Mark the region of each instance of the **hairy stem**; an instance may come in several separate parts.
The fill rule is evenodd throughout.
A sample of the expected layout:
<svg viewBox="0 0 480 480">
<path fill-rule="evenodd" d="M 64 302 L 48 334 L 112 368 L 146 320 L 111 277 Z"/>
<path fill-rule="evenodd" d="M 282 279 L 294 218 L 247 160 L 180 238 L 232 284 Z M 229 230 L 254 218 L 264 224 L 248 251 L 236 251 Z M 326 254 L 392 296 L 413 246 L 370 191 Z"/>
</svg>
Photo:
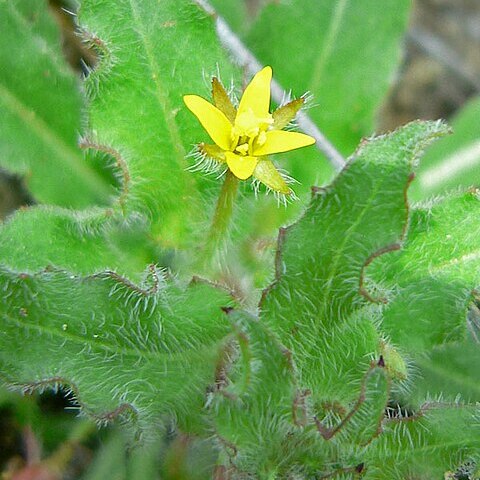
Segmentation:
<svg viewBox="0 0 480 480">
<path fill-rule="evenodd" d="M 238 178 L 234 176 L 230 170 L 227 170 L 222 188 L 220 192 L 219 196 L 206 242 L 205 254 L 203 259 L 205 267 L 214 258 L 219 248 L 227 233 L 233 211 L 234 202 L 238 191 Z"/>
</svg>

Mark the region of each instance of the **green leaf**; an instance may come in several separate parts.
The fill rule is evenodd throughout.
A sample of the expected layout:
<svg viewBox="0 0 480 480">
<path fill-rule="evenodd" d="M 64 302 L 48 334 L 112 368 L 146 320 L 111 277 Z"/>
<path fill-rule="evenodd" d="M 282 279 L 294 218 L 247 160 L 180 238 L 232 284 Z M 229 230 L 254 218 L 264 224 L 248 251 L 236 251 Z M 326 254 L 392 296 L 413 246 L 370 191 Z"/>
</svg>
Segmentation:
<svg viewBox="0 0 480 480">
<path fill-rule="evenodd" d="M 75 212 L 54 207 L 40 206 L 19 211 L 0 227 L 0 256 L 2 265 L 14 271 L 32 273 L 48 268 L 64 269 L 73 274 L 85 275 L 108 269 L 133 279 L 139 279 L 142 271 L 148 263 L 161 260 L 148 238 L 148 226 L 145 220 L 138 217 L 131 217 L 128 222 L 107 210 L 94 209 L 84 212 Z"/>
<path fill-rule="evenodd" d="M 114 49 L 114 59 L 108 57 L 106 46 L 96 35 L 84 34 L 105 58 L 97 70 L 91 73 L 86 85 L 92 94 L 90 132 L 80 143 L 86 153 L 84 160 L 113 164 L 121 177 L 122 189 L 119 193 L 118 204 L 111 210 L 93 210 L 82 214 L 48 209 L 22 213 L 20 218 L 11 220 L 2 231 L 2 252 L 5 264 L 15 270 L 32 272 L 52 266 L 80 275 L 110 269 L 137 280 L 146 264 L 154 262 L 169 266 L 170 258 L 155 251 L 152 244 L 159 243 L 159 224 L 163 230 L 162 242 L 169 247 L 177 246 L 178 230 L 188 230 L 200 237 L 213 204 L 204 205 L 197 187 L 216 188 L 215 184 L 204 177 L 185 171 L 176 162 L 180 157 L 172 156 L 173 148 L 190 149 L 193 142 L 201 140 L 201 129 L 192 116 L 185 112 L 186 121 L 175 119 L 177 111 L 164 110 L 171 100 L 159 96 L 159 78 L 153 83 L 151 67 L 158 68 L 167 81 L 165 93 L 174 100 L 172 108 L 183 108 L 182 93 L 205 90 L 203 83 L 207 56 L 212 66 L 210 73 L 217 71 L 213 66 L 223 55 L 213 34 L 212 23 L 199 8 L 185 1 L 185 6 L 178 10 L 164 3 L 161 9 L 142 3 L 143 20 L 136 15 L 135 4 L 123 5 L 131 18 L 130 41 L 134 36 L 143 46 L 143 56 L 131 55 L 130 42 L 108 44 Z M 72 149 L 79 155 L 77 145 L 79 111 L 82 101 L 77 83 L 61 57 L 57 29 L 48 15 L 45 4 L 37 2 L 31 8 L 28 0 L 0 4 L 9 15 L 2 16 L 13 37 L 18 22 L 24 22 L 24 43 L 31 45 L 35 59 L 29 65 L 38 65 L 37 71 L 46 62 L 57 68 L 54 83 L 64 82 L 55 89 L 51 88 L 51 78 L 44 81 L 41 73 L 28 69 L 28 74 L 40 78 L 43 82 L 35 101 L 49 116 L 51 135 L 70 129 Z M 42 188 L 49 194 L 72 196 L 76 202 L 55 202 L 77 207 L 85 206 L 84 195 L 89 196 L 88 186 L 77 185 L 62 176 L 66 169 L 38 159 L 38 141 L 28 147 L 30 135 L 22 134 L 18 141 L 29 149 L 36 168 L 45 168 L 45 172 L 35 172 L 31 179 L 41 181 Z M 179 41 L 196 47 L 194 56 L 192 46 L 174 66 L 164 48 L 167 43 L 178 46 Z M 112 9 L 106 4 L 96 2 L 94 9 L 104 8 L 94 20 L 107 26 L 103 28 L 113 35 L 110 25 Z M 12 55 L 15 75 L 8 79 L 16 88 L 22 71 L 27 69 L 16 60 L 24 57 Z M 145 69 L 147 50 L 150 41 L 155 47 L 155 64 Z M 166 200 L 170 212 L 170 220 L 159 211 L 153 212 L 149 205 L 153 202 L 158 207 Z M 59 47 L 57 53 L 42 38 L 29 35 L 33 27 Z M 57 114 L 61 103 L 51 95 L 61 95 L 69 102 L 62 117 Z M 138 34 L 138 27 L 148 17 L 150 33 L 146 37 Z M 134 210 L 147 211 L 153 227 L 138 218 Z M 176 138 L 164 136 L 178 127 L 182 132 L 181 142 Z M 129 220 L 121 221 L 116 213 L 119 205 Z M 159 156 L 167 167 L 173 160 L 174 172 L 162 167 Z M 34 82 L 26 78 L 25 96 Z M 224 61 L 224 74 L 232 71 L 228 61 Z M 126 34 L 122 21 L 113 25 Z M 104 124 L 93 120 L 104 114 Z M 123 137 L 127 130 L 131 142 L 125 142 Z M 190 196 L 202 201 L 201 209 Z M 176 69 L 178 78 L 171 75 L 171 68 Z M 95 34 L 102 33 L 102 28 L 95 26 Z M 40 47 L 45 50 L 43 56 L 37 55 Z M 136 80 L 132 88 L 131 79 L 134 71 Z M 86 1 L 83 7 L 87 18 L 88 6 Z M 119 139 L 119 149 L 115 148 L 115 138 Z M 148 11 L 155 11 L 157 16 L 151 17 Z M 14 143 L 9 141 L 4 144 L 9 148 Z M 46 201 L 55 201 L 50 198 L 40 198 Z M 15 161 L 24 156 L 15 155 Z M 69 117 L 76 121 L 72 126 Z"/>
<path fill-rule="evenodd" d="M 426 144 L 446 131 L 444 124 L 416 122 L 388 135 L 379 137 L 363 144 L 351 162 L 328 188 L 315 190 L 311 204 L 299 222 L 280 233 L 276 266 L 277 280 L 265 291 L 261 307 L 263 321 L 279 336 L 280 340 L 291 353 L 298 370 L 300 386 L 310 389 L 319 409 L 323 400 L 349 401 L 357 394 L 359 381 L 368 366 L 368 358 L 375 355 L 379 347 L 378 332 L 371 320 L 379 314 L 370 308 L 362 309 L 363 301 L 359 293 L 363 288 L 363 270 L 376 256 L 398 247 L 406 229 L 407 211 L 405 191 L 411 179 L 413 165 Z M 353 381 L 357 388 L 349 388 Z"/>
<path fill-rule="evenodd" d="M 253 321 L 241 323 L 239 346 L 240 358 L 227 372 L 226 387 L 220 391 L 215 410 L 216 431 L 228 451 L 234 448 L 233 460 L 237 468 L 265 476 L 286 475 L 293 466 L 310 465 L 313 471 L 330 463 L 334 450 L 345 447 L 345 460 L 362 458 L 358 450 L 378 434 L 390 391 L 391 370 L 372 365 L 386 349 L 377 329 L 382 307 L 366 304 L 359 295 L 365 267 L 377 256 L 397 247 L 404 234 L 407 221 L 406 189 L 411 179 L 413 166 L 425 145 L 447 130 L 442 123 L 413 123 L 388 136 L 383 136 L 364 143 L 350 163 L 329 188 L 316 190 L 309 208 L 298 222 L 280 233 L 276 281 L 265 291 L 260 307 L 260 327 Z"/>
<path fill-rule="evenodd" d="M 119 2 L 113 9 L 110 2 L 87 0 L 82 3 L 79 15 L 79 23 L 84 32 L 84 36 L 98 51 L 101 57 L 100 64 L 87 78 L 86 87 L 89 99 L 89 118 L 86 144 L 92 148 L 114 148 L 128 171 L 131 179 L 126 196 L 127 211 L 137 210 L 147 212 L 152 221 L 153 234 L 165 245 L 177 246 L 185 240 L 185 233 L 202 234 L 201 226 L 212 209 L 211 202 L 205 205 L 205 197 L 212 188 L 212 181 L 200 175 L 185 170 L 193 163 L 186 157 L 194 144 L 206 140 L 207 136 L 193 115 L 187 111 L 182 99 L 183 94 L 199 94 L 209 97 L 208 76 L 219 71 L 228 80 L 235 73 L 215 37 L 212 19 L 195 3 L 187 0 L 144 1 L 134 0 Z"/>
<path fill-rule="evenodd" d="M 480 116 L 480 98 L 476 98 L 465 106 L 456 116 L 452 122 L 453 135 L 444 138 L 427 151 L 420 167 L 418 177 L 412 186 L 412 198 L 419 199 L 425 198 L 436 194 L 443 193 L 449 189 L 459 186 L 480 186 L 480 126 L 478 120 Z"/>
<path fill-rule="evenodd" d="M 252 21 L 249 10 L 249 6 L 244 0 L 214 0 L 209 2 L 215 9 L 218 13 L 228 20 L 229 24 L 237 33 L 242 35 L 247 33 L 251 27 Z"/>
<path fill-rule="evenodd" d="M 428 355 L 417 357 L 415 362 L 417 367 L 420 371 L 411 392 L 411 402 L 415 405 L 421 404 L 425 398 L 441 398 L 452 401 L 460 397 L 462 401 L 470 403 L 480 402 L 480 345 L 471 339 L 465 341 L 436 347 Z"/>
<path fill-rule="evenodd" d="M 309 110 L 310 116 L 344 154 L 349 154 L 355 148 L 361 137 L 373 133 L 375 112 L 386 93 L 400 57 L 401 42 L 406 28 L 410 6 L 407 0 L 387 0 L 379 10 L 376 0 L 367 0 L 360 3 L 347 0 L 336 1 L 332 0 L 324 1 L 320 4 L 314 0 L 294 0 L 283 4 L 271 3 L 265 7 L 247 37 L 247 43 L 263 63 L 272 66 L 279 81 L 286 88 L 294 88 L 293 94 L 299 96 L 306 92 L 313 93 L 315 102 L 321 107 Z"/>
<path fill-rule="evenodd" d="M 62 57 L 58 28 L 50 17 L 45 3 L 34 0 L 1 0 L 0 5 L 0 30 L 2 34 L 2 46 L 0 50 L 0 107 L 1 111 L 0 146 L 0 161 L 2 167 L 25 176 L 27 185 L 37 200 L 58 205 L 79 208 L 94 204 L 106 204 L 114 191 L 105 175 L 93 159 L 84 158 L 77 145 L 81 121 L 82 98 L 78 82 Z"/>
<path fill-rule="evenodd" d="M 228 294 L 206 283 L 197 280 L 184 290 L 166 278 L 153 267 L 143 285 L 135 285 L 111 272 L 85 277 L 77 277 L 61 272 L 53 271 L 32 275 L 1 271 L 0 282 L 5 293 L 0 308 L 2 320 L 0 340 L 0 376 L 10 385 L 27 391 L 61 385 L 70 389 L 84 410 L 101 423 L 119 416 L 134 419 L 136 433 L 156 436 L 173 415 L 183 429 L 202 428 L 201 411 L 208 385 L 213 384 L 215 367 L 224 338 L 230 331 L 229 321 L 220 308 L 232 303 Z"/>
<path fill-rule="evenodd" d="M 384 367 L 377 366 L 373 366 L 367 373 L 364 380 L 359 398 L 350 411 L 340 424 L 333 429 L 338 428 L 339 435 L 335 440 L 341 443 L 346 441 L 363 446 L 366 445 L 381 433 L 381 425 L 389 399 L 390 387 L 390 381 L 388 375 Z"/>
<path fill-rule="evenodd" d="M 224 351 L 217 383 L 218 392 L 212 400 L 212 419 L 215 424 L 215 431 L 226 458 L 239 454 L 235 461 L 237 468 L 254 473 L 267 472 L 283 461 L 288 464 L 286 457 L 291 461 L 302 452 L 302 448 L 292 449 L 292 443 L 285 440 L 294 433 L 292 426 L 296 423 L 302 423 L 302 404 L 295 401 L 293 366 L 288 352 L 258 319 L 240 311 L 232 311 L 229 315 L 235 327 L 235 339 Z"/>
<path fill-rule="evenodd" d="M 385 424 L 383 433 L 376 441 L 369 450 L 365 461 L 366 471 L 365 480 L 383 480 L 411 478 L 433 479 L 448 478 L 443 476 L 447 471 L 454 472 L 460 467 L 470 461 L 478 461 L 480 457 L 480 425 L 478 421 L 478 410 L 472 407 L 426 404 L 421 412 L 414 417 L 392 420 Z"/>
<path fill-rule="evenodd" d="M 480 229 L 478 221 L 480 213 L 480 197 L 476 191 L 449 197 L 432 205 L 418 208 L 412 212 L 411 224 L 407 240 L 402 251 L 373 263 L 371 270 L 372 276 L 380 283 L 390 289 L 388 296 L 392 297 L 384 313 L 382 328 L 394 342 L 410 353 L 429 352 L 433 346 L 452 341 L 464 339 L 466 334 L 466 319 L 468 307 L 472 299 L 472 290 L 480 284 L 479 266 L 480 262 L 479 247 Z"/>
</svg>

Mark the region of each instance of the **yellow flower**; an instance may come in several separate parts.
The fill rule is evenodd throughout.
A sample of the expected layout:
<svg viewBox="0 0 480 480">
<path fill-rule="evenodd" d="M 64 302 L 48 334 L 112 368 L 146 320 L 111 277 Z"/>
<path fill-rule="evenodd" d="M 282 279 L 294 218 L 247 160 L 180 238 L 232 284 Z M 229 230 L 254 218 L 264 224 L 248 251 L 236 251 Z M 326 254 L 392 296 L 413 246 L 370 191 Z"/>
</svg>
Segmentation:
<svg viewBox="0 0 480 480">
<path fill-rule="evenodd" d="M 277 109 L 272 115 L 269 111 L 270 103 L 270 85 L 272 77 L 272 69 L 268 65 L 256 74 L 244 92 L 237 109 L 233 105 L 226 91 L 216 78 L 212 78 L 212 87 L 213 105 L 198 95 L 184 95 L 184 101 L 189 110 L 194 114 L 215 143 L 215 145 L 201 144 L 197 146 L 200 153 L 220 163 L 226 163 L 230 171 L 238 178 L 244 180 L 252 176 L 274 191 L 287 195 L 292 193 L 284 179 L 267 157 L 268 155 L 292 150 L 314 144 L 315 139 L 305 134 L 282 130 L 294 117 L 305 101 L 302 97 Z"/>
</svg>

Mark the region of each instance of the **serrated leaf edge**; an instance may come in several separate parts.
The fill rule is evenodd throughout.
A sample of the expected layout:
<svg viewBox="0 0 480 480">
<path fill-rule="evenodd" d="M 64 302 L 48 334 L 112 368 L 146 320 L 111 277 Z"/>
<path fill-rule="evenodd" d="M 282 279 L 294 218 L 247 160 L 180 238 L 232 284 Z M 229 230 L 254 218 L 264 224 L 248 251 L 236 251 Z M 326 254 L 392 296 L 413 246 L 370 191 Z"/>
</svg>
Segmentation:
<svg viewBox="0 0 480 480">
<path fill-rule="evenodd" d="M 349 158 L 347 163 L 329 185 L 325 187 L 312 186 L 311 191 L 311 200 L 304 213 L 298 220 L 289 226 L 280 228 L 277 240 L 277 246 L 274 263 L 275 267 L 275 272 L 274 279 L 268 286 L 264 288 L 258 306 L 261 309 L 267 295 L 278 283 L 282 276 L 282 264 L 283 246 L 289 230 L 293 228 L 302 221 L 315 198 L 320 195 L 324 195 L 334 189 L 338 178 L 348 169 L 363 152 L 364 148 L 373 141 L 384 139 L 395 134 L 399 130 L 406 127 L 402 127 L 392 132 L 381 135 L 363 139 L 354 154 Z M 416 174 L 412 171 L 407 179 L 404 189 L 404 203 L 406 211 L 406 217 L 404 225 L 398 241 L 394 243 L 380 248 L 367 257 L 361 269 L 358 292 L 360 294 L 369 301 L 375 303 L 385 303 L 383 299 L 377 299 L 368 293 L 364 286 L 364 281 L 365 271 L 369 264 L 376 258 L 384 254 L 400 249 L 405 238 L 408 232 L 408 225 L 410 214 L 410 206 L 408 200 L 408 189 Z M 429 122 L 432 126 L 430 134 L 425 136 L 424 140 L 418 143 L 412 154 L 409 164 L 412 170 L 421 155 L 426 147 L 436 138 L 443 136 L 447 132 L 435 131 L 441 124 L 446 131 L 446 124 L 442 119 L 435 122 Z M 427 123 L 420 121 L 409 122 L 409 125 L 413 125 Z"/>
</svg>

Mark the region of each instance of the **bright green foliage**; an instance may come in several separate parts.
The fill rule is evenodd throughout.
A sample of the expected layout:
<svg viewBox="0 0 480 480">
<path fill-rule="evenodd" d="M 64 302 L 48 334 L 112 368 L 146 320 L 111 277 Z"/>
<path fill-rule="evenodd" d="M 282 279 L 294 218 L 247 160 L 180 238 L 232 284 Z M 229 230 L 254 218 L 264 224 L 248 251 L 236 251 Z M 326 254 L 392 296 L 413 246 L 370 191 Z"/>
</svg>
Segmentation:
<svg viewBox="0 0 480 480">
<path fill-rule="evenodd" d="M 259 243 L 273 242 L 269 235 L 277 223 L 291 215 L 242 191 L 233 235 L 218 268 L 220 283 L 234 285 L 238 303 L 220 286 L 196 279 L 185 285 L 203 240 L 219 183 L 185 169 L 191 144 L 207 139 L 202 129 L 182 105 L 182 94 L 209 94 L 208 79 L 218 65 L 227 86 L 235 72 L 214 35 L 213 21 L 191 0 L 123 0 L 119 2 L 84 0 L 79 17 L 83 36 L 101 57 L 85 83 L 87 111 L 82 143 L 84 158 L 76 147 L 82 101 L 77 85 L 58 53 L 58 33 L 38 1 L 0 1 L 0 26 L 11 43 L 18 29 L 18 44 L 0 53 L 19 79 L 1 71 L 0 104 L 4 110 L 0 140 L 2 161 L 17 172 L 31 171 L 30 187 L 38 199 L 58 205 L 40 206 L 17 213 L 0 228 L 0 377 L 7 385 L 26 391 L 59 386 L 71 390 L 83 411 L 102 424 L 120 416 L 136 436 L 154 440 L 162 455 L 162 475 L 168 478 L 177 439 L 165 446 L 165 431 L 173 424 L 191 440 L 182 470 L 185 478 L 211 478 L 215 463 L 233 478 L 304 479 L 322 478 L 369 479 L 439 478 L 462 467 L 472 469 L 479 455 L 478 366 L 478 295 L 479 195 L 473 190 L 409 210 L 406 192 L 422 149 L 448 129 L 442 122 L 414 122 L 391 134 L 363 141 L 345 168 L 328 188 L 314 187 L 311 201 L 299 221 L 280 231 L 273 283 L 265 289 L 258 310 L 254 299 L 259 294 L 240 273 L 247 271 L 264 287 L 269 273 L 259 269 Z M 267 5 L 245 37 L 262 62 L 272 64 L 281 83 L 298 95 L 310 89 L 321 106 L 309 113 L 344 154 L 373 127 L 374 114 L 398 58 L 398 44 L 410 2 L 388 0 L 380 10 L 377 2 L 292 1 Z M 90 480 L 112 474 L 127 478 L 154 477 L 158 467 L 155 449 L 136 450 L 127 462 L 122 454 L 124 441 L 114 436 L 85 478 Z M 291 171 L 309 186 L 323 171 L 319 165 L 294 152 Z M 114 189 L 102 168 L 111 164 L 120 181 L 117 199 L 105 208 Z M 54 114 L 61 105 L 67 111 L 60 122 Z M 58 206 L 94 207 L 83 211 L 62 209 Z M 48 83 L 40 74 L 47 66 L 51 76 Z M 37 12 L 32 23 L 27 11 Z M 442 394 L 450 403 L 437 402 Z"/>
<path fill-rule="evenodd" d="M 138 433 L 158 434 L 162 428 L 162 420 L 174 415 L 185 428 L 198 421 L 207 386 L 213 383 L 219 347 L 231 328 L 221 308 L 232 302 L 226 293 L 201 281 L 195 281 L 185 290 L 163 278 L 163 274 L 152 267 L 142 286 L 137 286 L 113 273 L 107 272 L 88 277 L 75 277 L 55 270 L 35 275 L 10 273 L 4 269 L 0 279 L 5 295 L 0 307 L 2 319 L 0 352 L 1 372 L 3 379 L 25 390 L 61 385 L 71 389 L 84 409 L 101 423 L 120 414 L 131 417 Z"/>
<path fill-rule="evenodd" d="M 106 203 L 113 192 L 106 179 L 92 159 L 85 159 L 76 144 L 80 129 L 80 113 L 82 102 L 77 80 L 63 59 L 59 40 L 58 29 L 42 1 L 35 0 L 1 0 L 0 5 L 0 30 L 2 37 L 0 52 L 0 163 L 3 167 L 25 175 L 28 187 L 38 201 L 79 208 L 94 204 Z"/>
<path fill-rule="evenodd" d="M 204 176 L 185 171 L 191 163 L 186 157 L 194 144 L 208 138 L 196 120 L 184 107 L 182 95 L 189 93 L 209 95 L 208 82 L 221 63 L 221 72 L 228 82 L 233 75 L 233 71 L 214 37 L 213 22 L 198 6 L 186 0 L 167 0 L 162 2 L 131 0 L 116 3 L 114 9 L 110 1 L 87 1 L 82 2 L 79 18 L 80 25 L 85 31 L 85 38 L 95 46 L 100 56 L 100 66 L 89 75 L 86 85 L 89 101 L 88 144 L 114 148 L 128 172 L 131 181 L 126 186 L 128 211 L 139 210 L 152 217 L 154 235 L 159 237 L 164 245 L 178 246 L 184 239 L 185 233 L 201 229 L 211 209 L 205 207 L 202 193 L 209 185 Z M 176 51 L 174 63 L 171 55 Z"/>
<path fill-rule="evenodd" d="M 82 207 L 106 204 L 116 191 L 110 183 L 111 174 L 103 170 L 108 166 L 117 164 L 115 171 L 122 177 L 121 163 L 109 152 L 88 152 L 84 155 L 77 144 L 81 126 L 81 109 L 84 102 L 79 82 L 64 60 L 60 46 L 58 28 L 43 2 L 27 0 L 0 1 L 0 18 L 2 37 L 0 83 L 1 126 L 0 131 L 0 161 L 4 167 L 25 175 L 26 184 L 37 201 L 69 207 Z M 121 219 L 111 210 L 94 209 L 77 212 L 50 206 L 33 208 L 18 214 L 0 229 L 0 249 L 4 264 L 15 270 L 35 272 L 50 266 L 65 269 L 73 273 L 86 274 L 106 269 L 114 269 L 133 278 L 138 278 L 145 265 L 155 260 L 163 263 L 161 257 L 156 256 L 148 240 L 146 221 L 139 218 Z M 123 204 L 125 192 L 121 190 L 118 203 Z"/>
<path fill-rule="evenodd" d="M 447 131 L 441 123 L 414 123 L 389 136 L 381 137 L 363 145 L 352 162 L 328 189 L 315 192 L 311 204 L 300 221 L 280 234 L 276 282 L 265 292 L 261 307 L 261 321 L 278 335 L 278 340 L 266 333 L 258 336 L 260 330 L 253 320 L 243 324 L 244 346 L 236 367 L 227 371 L 226 387 L 219 392 L 218 406 L 215 410 L 216 430 L 227 455 L 239 470 L 256 474 L 261 478 L 285 478 L 294 471 L 307 475 L 320 469 L 325 475 L 331 473 L 326 467 L 335 457 L 341 466 L 331 470 L 347 474 L 368 460 L 373 472 L 392 453 L 382 450 L 377 460 L 376 437 L 386 435 L 385 444 L 396 440 L 399 433 L 384 430 L 384 413 L 390 399 L 391 383 L 404 379 L 408 373 L 404 362 L 394 347 L 385 344 L 376 328 L 382 313 L 381 307 L 365 306 L 359 293 L 365 266 L 378 255 L 397 248 L 407 226 L 406 190 L 416 158 L 431 139 Z M 436 468 L 445 470 L 459 465 L 473 450 L 468 450 L 461 459 L 452 457 L 458 448 L 460 429 Z M 417 451 L 405 452 L 405 463 L 414 469 Z M 412 429 L 430 428 L 411 419 Z M 425 443 L 439 442 L 438 437 L 433 432 Z M 380 366 L 385 361 L 392 361 L 392 368 Z M 369 366 L 369 359 L 379 362 L 379 366 Z M 412 442 L 421 441 L 412 434 Z M 386 475 L 370 478 L 393 478 Z M 386 265 L 391 255 L 385 255 Z"/>
<path fill-rule="evenodd" d="M 418 178 L 412 186 L 412 198 L 418 199 L 425 198 L 435 194 L 443 193 L 450 189 L 460 185 L 465 187 L 480 186 L 480 125 L 478 120 L 480 116 L 480 98 L 476 98 L 465 106 L 452 121 L 453 134 L 443 139 L 428 150 L 420 166 Z"/>
<path fill-rule="evenodd" d="M 454 400 L 459 396 L 463 402 L 474 403 L 480 401 L 480 359 L 478 342 L 470 338 L 463 341 L 439 346 L 429 353 L 416 359 L 416 364 L 419 368 L 421 375 L 415 382 L 412 394 L 412 403 L 419 404 L 427 397 L 436 398 L 441 397 L 450 401 Z"/>
<path fill-rule="evenodd" d="M 236 448 L 240 453 L 237 463 L 237 468 L 265 474 L 278 468 L 278 463 L 285 462 L 288 466 L 295 461 L 301 451 L 291 448 L 287 453 L 286 446 L 293 446 L 284 439 L 295 432 L 293 428 L 294 423 L 301 422 L 302 410 L 301 405 L 291 410 L 294 403 L 294 388 L 293 367 L 289 353 L 272 335 L 259 320 L 241 312 L 231 312 L 230 316 L 235 325 L 236 339 L 225 352 L 221 377 L 224 381 L 218 383 L 219 391 L 214 399 L 212 410 L 216 433 L 225 450 L 227 456 L 232 456 Z M 235 359 L 235 351 L 239 357 L 232 366 L 232 358 Z"/>
<path fill-rule="evenodd" d="M 294 86 L 293 93 L 296 97 L 308 91 L 314 95 L 314 102 L 320 106 L 309 110 L 310 116 L 344 154 L 350 154 L 362 136 L 371 134 L 374 123 L 374 115 L 389 85 L 390 78 L 398 62 L 401 43 L 411 3 L 406 0 L 389 0 L 382 3 L 382 8 L 378 8 L 378 2 L 371 0 L 356 2 L 345 0 L 336 1 L 294 0 L 283 3 L 272 3 L 266 6 L 252 27 L 246 41 L 262 62 L 272 66 L 280 83 L 285 86 Z M 302 33 L 298 34 L 300 24 Z"/>
<path fill-rule="evenodd" d="M 441 479 L 447 471 L 454 473 L 462 466 L 466 467 L 464 471 L 472 473 L 475 469 L 473 462 L 480 460 L 480 425 L 478 421 L 478 409 L 453 405 L 425 404 L 419 413 L 417 418 L 406 418 L 394 419 L 385 423 L 383 432 L 368 451 L 366 464 L 367 468 L 364 479 L 371 480 L 381 479 L 402 480 L 406 478 Z M 476 479 L 477 475 L 464 477 Z"/>
<path fill-rule="evenodd" d="M 434 346 L 465 338 L 467 326 L 466 319 L 467 310 L 472 299 L 472 290 L 480 284 L 480 261 L 479 250 L 480 226 L 478 221 L 480 214 L 480 202 L 479 195 L 475 190 L 467 193 L 450 197 L 434 205 L 416 209 L 412 214 L 408 240 L 401 251 L 372 266 L 375 278 L 395 292 L 384 313 L 382 328 L 395 343 L 414 352 L 428 352 Z"/>
<path fill-rule="evenodd" d="M 310 392 L 297 383 L 297 365 L 294 358 L 263 325 L 253 318 L 232 312 L 232 318 L 237 328 L 240 357 L 234 366 L 225 365 L 224 386 L 219 391 L 213 407 L 215 431 L 226 456 L 239 472 L 249 472 L 261 478 L 269 478 L 272 474 L 284 479 L 294 471 L 305 475 L 329 464 L 335 455 L 348 456 L 354 451 L 361 462 L 359 451 L 379 433 L 390 391 L 390 379 L 386 369 L 375 365 L 368 367 L 358 386 L 357 396 L 350 406 L 346 405 L 344 412 L 341 403 L 332 403 L 318 431 L 312 416 Z"/>
<path fill-rule="evenodd" d="M 218 14 L 223 16 L 227 19 L 229 24 L 234 31 L 240 35 L 246 34 L 251 27 L 252 19 L 250 14 L 251 10 L 245 1 L 231 0 L 212 0 L 210 3 Z"/>
<path fill-rule="evenodd" d="M 388 374 L 384 368 L 378 366 L 369 370 L 362 384 L 361 394 L 359 398 L 352 408 L 352 413 L 351 417 L 346 417 L 345 426 L 342 430 L 338 430 L 338 439 L 335 440 L 341 445 L 345 442 L 350 442 L 361 445 L 366 445 L 381 432 L 381 425 L 388 402 L 389 398 L 390 388 Z M 343 428 L 342 422 L 333 428 Z"/>
<path fill-rule="evenodd" d="M 126 275 L 130 278 L 138 278 L 142 270 L 155 256 L 155 249 L 148 241 L 146 222 L 140 218 L 131 218 L 128 222 L 118 216 L 112 216 L 111 210 L 93 209 L 83 212 L 75 212 L 49 207 L 37 207 L 21 211 L 5 223 L 0 230 L 0 255 L 3 265 L 15 271 L 33 273 L 48 267 L 64 269 L 71 273 L 83 275 L 107 269 L 116 270 L 118 274 Z M 157 257 L 160 262 L 162 257 Z"/>
<path fill-rule="evenodd" d="M 363 288 L 363 271 L 366 264 L 383 252 L 397 248 L 405 230 L 407 219 L 406 189 L 411 179 L 413 165 L 424 146 L 435 137 L 445 132 L 445 126 L 440 123 L 413 123 L 395 133 L 363 144 L 349 165 L 328 188 L 314 191 L 312 202 L 300 222 L 281 232 L 276 266 L 277 279 L 265 295 L 261 306 L 263 319 L 279 336 L 281 341 L 292 353 L 301 377 L 300 386 L 310 389 L 315 399 L 350 401 L 356 390 L 351 388 L 351 382 L 358 382 L 364 371 L 369 359 L 378 350 L 379 338 L 371 321 L 372 309 L 361 309 L 363 302 L 359 290 Z"/>
</svg>

